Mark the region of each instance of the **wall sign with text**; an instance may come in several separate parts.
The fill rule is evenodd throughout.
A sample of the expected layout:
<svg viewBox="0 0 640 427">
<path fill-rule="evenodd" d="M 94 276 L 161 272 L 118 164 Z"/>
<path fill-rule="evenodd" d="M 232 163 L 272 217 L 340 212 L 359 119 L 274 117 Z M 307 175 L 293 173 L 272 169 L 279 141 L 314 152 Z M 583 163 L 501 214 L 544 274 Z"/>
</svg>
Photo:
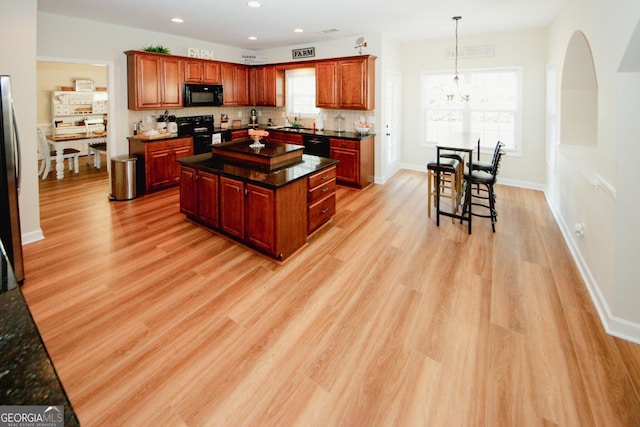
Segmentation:
<svg viewBox="0 0 640 427">
<path fill-rule="evenodd" d="M 313 47 L 306 47 L 308 48 L 294 49 L 292 51 L 292 58 L 295 59 L 304 58 L 315 57 L 315 48 Z"/>
</svg>

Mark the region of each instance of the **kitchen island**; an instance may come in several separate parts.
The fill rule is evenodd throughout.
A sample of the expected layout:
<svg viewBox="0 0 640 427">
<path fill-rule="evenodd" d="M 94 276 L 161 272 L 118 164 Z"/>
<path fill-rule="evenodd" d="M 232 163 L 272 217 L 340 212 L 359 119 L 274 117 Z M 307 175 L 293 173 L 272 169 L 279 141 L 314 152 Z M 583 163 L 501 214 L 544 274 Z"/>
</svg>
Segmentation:
<svg viewBox="0 0 640 427">
<path fill-rule="evenodd" d="M 307 236 L 329 221 L 335 212 L 336 160 L 303 154 L 301 145 L 268 142 L 261 148 L 250 148 L 251 139 L 215 145 L 211 153 L 177 159 L 181 166 L 180 181 L 180 210 L 190 219 L 239 242 L 279 260 L 285 260 L 306 244 Z"/>
</svg>

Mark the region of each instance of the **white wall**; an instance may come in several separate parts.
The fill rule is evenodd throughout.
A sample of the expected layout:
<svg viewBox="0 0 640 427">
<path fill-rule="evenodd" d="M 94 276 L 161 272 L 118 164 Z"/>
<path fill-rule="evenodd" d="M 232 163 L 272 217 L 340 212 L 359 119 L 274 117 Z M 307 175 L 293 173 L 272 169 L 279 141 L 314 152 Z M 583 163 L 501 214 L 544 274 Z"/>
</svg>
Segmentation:
<svg viewBox="0 0 640 427">
<path fill-rule="evenodd" d="M 549 28 L 548 62 L 557 64 L 559 81 L 562 77 L 564 60 L 569 40 L 576 31 L 583 32 L 591 48 L 598 86 L 597 145 L 586 153 L 565 147 L 558 151 L 558 163 L 555 170 L 547 173 L 548 199 L 582 272 L 605 327 L 612 334 L 640 342 L 640 311 L 637 306 L 640 299 L 640 266 L 637 260 L 637 243 L 640 238 L 636 222 L 640 204 L 637 187 L 638 174 L 635 159 L 638 154 L 637 100 L 640 82 L 636 76 L 619 76 L 618 69 L 640 17 L 640 3 L 621 0 L 567 0 L 560 14 Z M 585 238 L 579 238 L 572 232 L 576 221 L 585 222 Z"/>
<path fill-rule="evenodd" d="M 0 39 L 4 40 L 0 45 L 0 74 L 7 74 L 12 76 L 12 91 L 21 146 L 21 158 L 22 166 L 21 191 L 19 197 L 23 243 L 34 241 L 42 238 L 39 209 L 38 194 L 36 120 L 36 69 L 35 65 L 36 49 L 36 26 L 37 0 L 0 0 Z"/>
<path fill-rule="evenodd" d="M 495 53 L 494 57 L 472 58 L 460 58 L 459 69 L 474 69 L 491 67 L 522 66 L 523 101 L 522 130 L 522 157 L 510 155 L 503 157 L 500 172 L 502 182 L 509 181 L 525 186 L 541 188 L 545 181 L 544 143 L 545 139 L 545 99 L 546 57 L 546 29 L 525 30 L 475 36 L 466 36 L 463 25 L 459 32 L 459 44 L 461 48 L 474 46 L 495 45 Z M 453 75 L 454 61 L 445 57 L 446 49 L 456 46 L 453 34 L 450 38 L 409 43 L 402 44 L 403 72 L 403 144 L 402 160 L 406 167 L 425 170 L 426 165 L 435 155 L 435 149 L 420 147 L 420 75 L 421 71 L 451 70 Z"/>
</svg>

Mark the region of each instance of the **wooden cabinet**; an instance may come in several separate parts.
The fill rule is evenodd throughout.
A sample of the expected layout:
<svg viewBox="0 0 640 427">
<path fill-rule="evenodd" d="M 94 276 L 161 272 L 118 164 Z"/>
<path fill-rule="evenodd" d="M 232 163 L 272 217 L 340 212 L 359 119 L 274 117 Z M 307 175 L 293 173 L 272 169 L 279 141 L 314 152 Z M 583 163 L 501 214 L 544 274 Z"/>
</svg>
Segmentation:
<svg viewBox="0 0 640 427">
<path fill-rule="evenodd" d="M 267 253 L 275 254 L 276 237 L 275 234 L 276 218 L 275 211 L 275 191 L 250 184 L 246 184 L 246 239 L 249 244 Z"/>
<path fill-rule="evenodd" d="M 249 69 L 247 66 L 230 63 L 220 63 L 221 78 L 223 89 L 224 105 L 241 105 L 239 106 L 249 105 Z"/>
<path fill-rule="evenodd" d="M 303 135 L 295 133 L 284 131 L 279 131 L 269 130 L 268 141 L 286 143 L 300 145 L 304 145 L 303 139 Z"/>
<path fill-rule="evenodd" d="M 317 62 L 316 67 L 316 106 L 320 108 L 370 110 L 375 108 L 375 57 L 368 55 Z"/>
<path fill-rule="evenodd" d="M 145 189 L 148 191 L 156 190 L 178 184 L 181 176 L 181 169 L 176 159 L 193 155 L 193 139 L 190 137 L 150 142 L 145 142 L 135 139 L 131 139 L 129 143 L 129 151 L 131 155 L 136 155 L 140 160 L 139 164 L 143 164 Z"/>
<path fill-rule="evenodd" d="M 211 227 L 218 227 L 218 182 L 219 178 L 217 175 L 183 166 L 180 175 L 180 211 L 191 218 Z"/>
<path fill-rule="evenodd" d="M 314 174 L 308 178 L 307 206 L 308 212 L 308 233 L 310 234 L 324 224 L 335 214 L 336 206 L 336 199 L 335 195 L 336 189 L 336 167 L 332 167 Z"/>
<path fill-rule="evenodd" d="M 224 232 L 239 239 L 244 239 L 244 226 L 245 222 L 244 205 L 244 182 L 223 176 L 220 179 L 220 229 Z"/>
<path fill-rule="evenodd" d="M 339 103 L 338 98 L 338 75 L 337 61 L 329 60 L 316 64 L 316 106 L 319 108 L 338 108 Z"/>
<path fill-rule="evenodd" d="M 364 188 L 373 182 L 374 162 L 374 136 L 369 136 L 359 140 L 353 140 L 330 138 L 330 158 L 339 160 L 336 170 L 336 177 L 338 183 L 359 188 Z"/>
<path fill-rule="evenodd" d="M 221 175 L 219 184 L 220 218 L 219 230 L 242 241 L 248 245 L 279 259 L 285 259 L 306 242 L 307 222 L 305 197 L 306 191 L 306 184 L 305 180 L 299 180 L 276 189 L 262 187 Z"/>
<path fill-rule="evenodd" d="M 250 68 L 250 104 L 258 106 L 283 106 L 284 71 L 277 71 L 275 66 L 258 66 Z"/>
<path fill-rule="evenodd" d="M 128 100 L 128 108 L 134 110 L 182 107 L 182 87 L 184 80 L 184 66 L 183 59 L 175 56 L 134 51 L 127 51 L 127 58 Z"/>
<path fill-rule="evenodd" d="M 221 67 L 219 62 L 208 60 L 193 58 L 184 60 L 184 81 L 187 83 L 216 84 L 221 84 Z"/>
<path fill-rule="evenodd" d="M 230 140 L 233 141 L 238 140 L 245 139 L 249 138 L 248 129 L 243 129 L 241 130 L 232 130 L 230 133 Z"/>
</svg>

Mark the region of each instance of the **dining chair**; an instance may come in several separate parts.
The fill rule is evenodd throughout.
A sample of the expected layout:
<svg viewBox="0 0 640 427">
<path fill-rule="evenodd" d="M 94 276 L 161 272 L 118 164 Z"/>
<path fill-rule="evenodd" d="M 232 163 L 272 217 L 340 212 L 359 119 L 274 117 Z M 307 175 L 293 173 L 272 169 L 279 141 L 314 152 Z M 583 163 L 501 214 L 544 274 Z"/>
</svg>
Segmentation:
<svg viewBox="0 0 640 427">
<path fill-rule="evenodd" d="M 91 160 L 91 156 L 93 155 L 93 162 L 94 168 L 99 169 L 101 168 L 101 155 L 107 153 L 106 148 L 106 142 L 100 142 L 88 144 L 87 150 L 88 148 L 87 154 L 86 163 L 89 164 Z M 104 119 L 85 119 L 85 133 L 89 136 L 92 134 L 96 127 L 96 125 L 100 125 L 99 128 L 100 131 L 104 131 Z"/>
<path fill-rule="evenodd" d="M 37 128 L 38 137 L 42 159 L 38 174 L 44 181 L 51 169 L 51 159 L 56 157 L 56 151 L 52 150 L 41 129 Z M 80 151 L 73 148 L 63 148 L 63 159 L 68 159 L 70 171 L 75 170 L 75 173 L 79 173 L 79 157 Z"/>
<path fill-rule="evenodd" d="M 101 168 L 101 154 L 107 154 L 107 142 L 101 143 L 89 144 L 89 153 L 88 158 L 92 155 L 94 156 L 94 168 L 99 169 Z"/>
<path fill-rule="evenodd" d="M 469 210 L 470 205 L 477 206 L 485 209 L 486 213 L 478 212 L 478 209 L 472 209 L 472 215 L 477 217 L 490 218 L 493 232 L 495 232 L 495 224 L 498 214 L 495 205 L 496 195 L 494 185 L 497 180 L 498 172 L 501 159 L 505 153 L 500 149 L 496 155 L 495 160 L 490 171 L 478 170 L 474 169 L 470 171 L 466 170 L 464 174 L 465 181 L 470 180 L 472 185 L 476 185 L 478 187 L 482 187 L 482 192 L 479 191 L 473 194 L 473 192 L 467 192 L 463 206 L 463 210 L 462 215 L 464 216 Z"/>
<path fill-rule="evenodd" d="M 427 164 L 428 178 L 428 217 L 431 217 L 431 209 L 433 204 L 435 206 L 437 194 L 436 187 L 436 174 L 440 172 L 440 189 L 439 193 L 440 197 L 444 197 L 451 200 L 452 208 L 453 213 L 457 212 L 460 202 L 460 196 L 462 193 L 462 163 L 458 158 L 441 156 L 439 162 L 435 159 Z"/>
<path fill-rule="evenodd" d="M 498 141 L 494 149 L 492 156 L 491 161 L 488 162 L 480 160 L 480 151 L 478 148 L 478 160 L 472 163 L 472 168 L 475 170 L 480 170 L 484 171 L 489 172 L 491 171 L 495 162 L 499 152 L 501 151 L 505 144 L 499 141 Z"/>
</svg>

